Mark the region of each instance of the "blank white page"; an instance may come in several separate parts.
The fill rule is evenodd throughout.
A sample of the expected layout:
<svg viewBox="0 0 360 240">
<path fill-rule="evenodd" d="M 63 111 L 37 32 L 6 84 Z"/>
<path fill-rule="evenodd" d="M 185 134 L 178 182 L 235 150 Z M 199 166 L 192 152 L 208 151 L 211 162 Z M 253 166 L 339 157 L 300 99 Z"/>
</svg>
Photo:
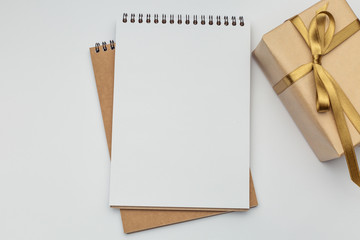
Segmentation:
<svg viewBox="0 0 360 240">
<path fill-rule="evenodd" d="M 245 21 L 245 26 L 228 26 L 184 24 L 185 16 L 183 14 L 183 24 L 158 23 L 136 23 L 118 21 L 116 31 L 115 77 L 110 197 L 110 205 L 114 207 L 145 207 L 242 209 L 249 208 L 250 94 L 250 34 L 249 23 Z"/>
</svg>

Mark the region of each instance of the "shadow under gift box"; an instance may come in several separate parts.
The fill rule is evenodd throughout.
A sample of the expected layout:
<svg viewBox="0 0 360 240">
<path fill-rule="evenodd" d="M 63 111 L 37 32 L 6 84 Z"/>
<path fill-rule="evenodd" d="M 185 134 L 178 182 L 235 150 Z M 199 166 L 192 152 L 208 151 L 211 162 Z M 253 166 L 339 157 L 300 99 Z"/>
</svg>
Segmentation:
<svg viewBox="0 0 360 240">
<path fill-rule="evenodd" d="M 278 95 L 319 160 L 325 161 L 340 157 L 344 152 L 335 123 L 332 111 L 322 113 L 318 113 L 316 107 L 316 90 L 313 72 L 311 72 L 290 86 L 284 91 Z M 280 80 L 303 64 L 312 62 L 313 58 L 309 47 L 297 30 L 290 21 L 286 21 L 275 29 L 264 35 L 261 41 L 253 53 L 255 58 L 266 75 L 273 88 Z M 322 58 L 322 66 L 331 74 L 350 100 L 358 112 L 360 112 L 360 30 Z M 319 9 L 328 3 L 327 11 L 331 13 L 335 19 L 335 34 L 357 19 L 355 14 L 345 0 L 329 0 L 327 1 L 321 1 L 299 14 L 299 16 L 302 20 L 307 28 Z M 359 145 L 360 141 L 360 135 L 346 117 L 347 124 L 353 141 L 354 146 Z"/>
</svg>

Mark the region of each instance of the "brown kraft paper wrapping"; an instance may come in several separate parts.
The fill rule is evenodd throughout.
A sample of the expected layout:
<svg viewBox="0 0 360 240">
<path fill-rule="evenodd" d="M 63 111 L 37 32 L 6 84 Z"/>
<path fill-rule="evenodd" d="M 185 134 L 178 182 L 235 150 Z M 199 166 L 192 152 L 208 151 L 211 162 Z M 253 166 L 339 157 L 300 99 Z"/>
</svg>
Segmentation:
<svg viewBox="0 0 360 240">
<path fill-rule="evenodd" d="M 226 211 L 201 211 L 193 210 L 189 211 L 175 210 L 153 210 L 131 209 L 120 209 L 124 231 L 126 233 L 130 233 L 168 225 L 206 217 L 227 213 Z M 115 51 L 111 49 L 109 43 L 107 46 L 107 51 L 103 51 L 101 45 L 98 53 L 93 46 L 90 51 L 93 67 L 98 93 L 105 131 L 109 150 L 111 154 L 112 117 L 113 101 L 114 71 Z M 258 205 L 257 199 L 251 175 L 250 176 L 250 207 L 254 207 Z"/>
<path fill-rule="evenodd" d="M 333 116 L 331 111 L 324 113 L 318 113 L 316 109 L 316 96 L 314 78 L 313 74 L 309 73 L 278 95 L 319 160 L 325 161 L 340 157 L 344 153 L 337 130 Z M 266 75 L 272 87 L 283 78 L 301 65 L 312 62 L 312 56 L 309 48 L 302 37 L 290 21 L 286 21 L 275 29 L 264 35 L 261 41 L 253 53 L 255 58 Z M 360 112 L 360 96 L 359 92 L 360 80 L 360 32 L 357 32 L 347 40 L 332 51 L 322 58 L 322 65 L 334 78 L 348 97 L 358 112 Z M 335 33 L 341 30 L 357 18 L 350 7 L 345 0 L 330 0 L 326 1 L 321 1 L 299 14 L 307 28 L 318 10 L 328 2 L 327 11 L 333 14 L 336 22 Z M 346 119 L 353 142 L 355 146 L 360 144 L 360 136 L 348 119 Z"/>
</svg>

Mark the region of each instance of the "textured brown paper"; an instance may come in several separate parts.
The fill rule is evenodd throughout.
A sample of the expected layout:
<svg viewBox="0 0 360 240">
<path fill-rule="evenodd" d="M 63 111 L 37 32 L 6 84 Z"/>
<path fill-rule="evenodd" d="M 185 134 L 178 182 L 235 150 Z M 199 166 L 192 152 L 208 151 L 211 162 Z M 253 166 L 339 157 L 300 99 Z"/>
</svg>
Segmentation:
<svg viewBox="0 0 360 240">
<path fill-rule="evenodd" d="M 200 211 L 192 210 L 194 211 L 168 210 L 150 210 L 128 209 L 122 209 L 120 210 L 122 218 L 124 231 L 126 233 L 130 233 L 153 228 L 182 222 L 221 214 L 226 213 L 227 212 L 215 211 Z M 96 53 L 95 48 L 90 48 L 90 50 L 95 78 L 96 82 L 103 119 L 109 151 L 111 153 L 112 116 L 113 100 L 114 72 L 114 65 L 115 51 L 110 49 L 110 45 L 107 45 L 107 51 L 103 51 L 102 47 L 100 47 L 100 51 Z M 258 205 L 255 191 L 252 179 L 250 174 L 250 207 L 254 207 Z"/>
<path fill-rule="evenodd" d="M 316 99 L 314 78 L 312 73 L 310 73 L 285 90 L 279 97 L 283 103 L 314 152 L 321 161 L 326 161 L 332 159 L 337 158 L 343 154 L 343 150 L 332 113 L 318 113 L 316 109 Z M 312 62 L 312 56 L 309 48 L 301 36 L 297 31 L 291 22 L 287 21 L 263 36 L 262 40 L 253 53 L 259 64 L 267 76 L 270 83 L 273 86 L 288 74 L 301 65 Z M 360 80 L 360 32 L 358 32 L 351 37 L 339 46 L 322 58 L 322 65 L 334 78 L 343 90 L 359 113 L 360 111 L 360 96 L 359 92 Z M 345 0 L 330 0 L 319 2 L 298 15 L 308 27 L 317 10 L 329 2 L 327 10 L 334 15 L 336 23 L 335 34 L 357 18 L 350 7 Z M 347 119 L 354 146 L 360 144 L 360 136 L 352 125 Z"/>
</svg>

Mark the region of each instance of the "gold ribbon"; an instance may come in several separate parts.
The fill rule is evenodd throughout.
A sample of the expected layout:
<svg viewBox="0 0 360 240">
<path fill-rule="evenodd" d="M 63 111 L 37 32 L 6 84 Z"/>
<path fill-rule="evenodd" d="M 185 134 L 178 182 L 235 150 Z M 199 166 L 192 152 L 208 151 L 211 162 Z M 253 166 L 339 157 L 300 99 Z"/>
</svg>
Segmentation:
<svg viewBox="0 0 360 240">
<path fill-rule="evenodd" d="M 305 64 L 301 66 L 286 76 L 273 87 L 277 94 L 281 94 L 285 90 L 294 83 L 312 71 L 314 75 L 316 90 L 316 105 L 318 113 L 326 112 L 332 109 L 337 129 L 346 159 L 351 179 L 355 183 L 360 187 L 360 173 L 350 133 L 346 121 L 344 113 L 358 132 L 360 133 L 360 116 L 346 95 L 331 75 L 325 70 L 321 64 L 321 58 L 360 30 L 360 23 L 358 19 L 354 21 L 334 35 L 335 29 L 335 20 L 332 14 L 326 11 L 327 4 L 318 11 L 315 17 L 311 21 L 309 29 L 308 30 L 300 17 L 296 16 L 290 20 L 295 27 L 304 39 L 311 51 L 313 58 L 313 62 Z M 326 30 L 327 19 L 329 20 L 328 26 Z"/>
</svg>

